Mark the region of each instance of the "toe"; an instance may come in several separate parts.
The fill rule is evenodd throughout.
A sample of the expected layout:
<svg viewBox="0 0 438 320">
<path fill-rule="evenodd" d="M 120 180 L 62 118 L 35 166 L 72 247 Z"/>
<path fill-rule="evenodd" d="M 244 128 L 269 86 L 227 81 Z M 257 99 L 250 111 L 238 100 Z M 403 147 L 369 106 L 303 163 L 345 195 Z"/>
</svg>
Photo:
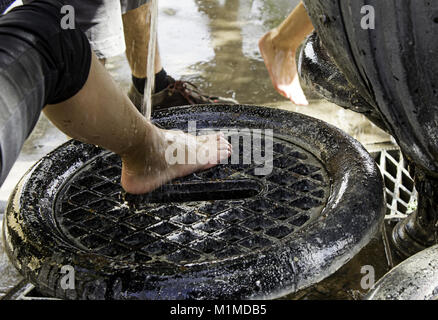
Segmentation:
<svg viewBox="0 0 438 320">
<path fill-rule="evenodd" d="M 218 153 L 218 159 L 217 163 L 227 158 L 231 155 L 231 152 L 228 150 L 220 150 Z"/>
</svg>

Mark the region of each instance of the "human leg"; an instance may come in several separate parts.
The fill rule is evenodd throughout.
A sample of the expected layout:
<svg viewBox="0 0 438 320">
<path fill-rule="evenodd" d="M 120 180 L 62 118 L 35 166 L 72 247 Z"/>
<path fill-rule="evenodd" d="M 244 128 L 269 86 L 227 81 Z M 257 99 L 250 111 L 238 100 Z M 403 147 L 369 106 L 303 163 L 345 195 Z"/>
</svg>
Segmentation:
<svg viewBox="0 0 438 320">
<path fill-rule="evenodd" d="M 148 53 L 149 33 L 149 26 L 150 20 L 147 18 L 150 7 L 149 3 L 137 6 L 145 0 L 121 0 L 122 8 L 127 10 L 123 17 L 123 21 L 127 58 L 132 71 L 133 83 L 128 94 L 131 100 L 139 110 L 143 100 L 143 94 L 146 81 L 146 69 Z M 155 93 L 152 97 L 152 103 L 155 110 L 163 108 L 181 105 L 196 104 L 213 104 L 217 103 L 230 104 L 234 104 L 238 102 L 233 99 L 214 96 L 203 93 L 195 86 L 190 83 L 183 81 L 178 81 L 167 75 L 162 65 L 159 51 L 157 46 L 155 57 Z"/>
<path fill-rule="evenodd" d="M 132 75 L 137 78 L 146 78 L 146 66 L 148 54 L 148 44 L 150 36 L 150 19 L 148 19 L 148 15 L 150 8 L 150 2 L 148 2 L 135 9 L 127 11 L 122 17 L 124 32 L 127 59 L 132 71 Z M 155 74 L 161 71 L 162 67 L 161 60 L 159 53 L 158 47 L 157 45 L 155 59 Z"/>
<path fill-rule="evenodd" d="M 101 64 L 98 63 L 94 55 L 89 78 L 79 93 L 70 99 L 59 104 L 45 107 L 44 112 L 53 123 L 64 132 L 70 136 L 85 142 L 99 145 L 120 155 L 122 159 L 122 185 L 125 190 L 134 194 L 150 192 L 169 180 L 212 167 L 230 155 L 231 148 L 227 140 L 220 134 L 216 134 L 205 137 L 195 137 L 181 132 L 158 129 L 143 117 L 134 107 L 127 96 L 123 94 Z M 194 152 L 198 155 L 208 154 L 209 158 L 207 163 L 196 162 L 191 164 L 186 158 L 181 163 L 169 164 L 166 158 L 166 148 L 173 144 L 178 144 L 175 149 L 182 150 L 188 156 L 189 152 Z"/>
<path fill-rule="evenodd" d="M 301 43 L 313 30 L 313 26 L 302 3 L 300 3 L 280 26 L 270 31 L 261 38 L 259 42 L 259 48 L 269 73 L 274 86 L 279 93 L 290 99 L 295 103 L 301 105 L 307 105 L 308 103 L 300 85 L 295 58 L 295 53 Z"/>
<path fill-rule="evenodd" d="M 198 138 L 180 132 L 160 130 L 144 119 L 118 87 L 91 51 L 85 35 L 79 30 L 63 30 L 60 26 L 60 2 L 53 0 L 38 0 L 31 4 L 15 9 L 0 19 L 0 119 L 1 183 L 15 160 L 25 139 L 32 129 L 44 105 L 49 104 L 44 110 L 49 119 L 68 135 L 89 143 L 100 145 L 120 155 L 123 161 L 122 185 L 128 192 L 137 193 L 148 192 L 171 179 L 213 166 L 222 159 L 229 156 L 230 147 L 227 141 L 220 135 L 211 135 L 210 139 Z M 170 165 L 165 158 L 166 146 L 177 143 L 187 152 L 207 153 L 211 155 L 208 162 L 190 164 L 186 162 Z"/>
</svg>

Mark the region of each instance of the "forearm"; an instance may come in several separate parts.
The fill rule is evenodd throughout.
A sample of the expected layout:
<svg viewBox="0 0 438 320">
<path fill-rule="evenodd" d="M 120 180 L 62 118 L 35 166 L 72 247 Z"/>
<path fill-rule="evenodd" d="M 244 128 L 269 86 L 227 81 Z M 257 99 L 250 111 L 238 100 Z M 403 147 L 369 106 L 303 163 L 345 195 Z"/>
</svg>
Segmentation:
<svg viewBox="0 0 438 320">
<path fill-rule="evenodd" d="M 280 48 L 287 48 L 296 49 L 303 40 L 312 32 L 314 28 L 312 23 L 302 2 L 301 2 L 282 23 L 276 28 L 273 31 L 272 42 L 273 40 L 274 45 Z"/>
</svg>

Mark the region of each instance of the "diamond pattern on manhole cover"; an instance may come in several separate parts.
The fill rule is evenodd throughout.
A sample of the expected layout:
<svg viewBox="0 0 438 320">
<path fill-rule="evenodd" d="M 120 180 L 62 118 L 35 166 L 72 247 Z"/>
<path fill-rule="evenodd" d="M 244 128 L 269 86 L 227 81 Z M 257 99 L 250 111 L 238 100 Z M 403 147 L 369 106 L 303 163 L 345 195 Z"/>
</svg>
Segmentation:
<svg viewBox="0 0 438 320">
<path fill-rule="evenodd" d="M 123 195 L 119 184 L 121 165 L 119 158 L 112 153 L 104 152 L 101 156 L 90 161 L 72 176 L 60 191 L 55 204 L 55 219 L 67 239 L 81 249 L 115 259 L 148 264 L 165 263 L 180 265 L 244 256 L 283 242 L 319 215 L 329 196 L 329 180 L 322 164 L 313 154 L 290 142 L 274 137 L 273 149 L 272 172 L 266 175 L 255 175 L 255 169 L 261 165 L 243 163 L 241 148 L 239 163 L 225 164 L 174 181 L 149 194 L 141 196 Z M 256 144 L 256 148 L 263 149 L 265 144 Z"/>
</svg>

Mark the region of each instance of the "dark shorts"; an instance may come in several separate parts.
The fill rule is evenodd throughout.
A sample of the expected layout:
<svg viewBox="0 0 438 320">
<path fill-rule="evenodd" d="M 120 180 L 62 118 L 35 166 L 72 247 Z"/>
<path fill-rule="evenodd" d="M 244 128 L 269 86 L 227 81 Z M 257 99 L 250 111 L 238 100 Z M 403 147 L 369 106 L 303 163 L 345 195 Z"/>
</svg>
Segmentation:
<svg viewBox="0 0 438 320">
<path fill-rule="evenodd" d="M 100 59 L 113 57 L 124 53 L 125 49 L 124 34 L 123 29 L 122 14 L 149 2 L 149 0 L 62 0 L 66 5 L 70 5 L 74 8 L 77 24 L 87 36 L 94 52 Z M 23 3 L 28 3 L 34 0 L 23 0 Z"/>
<path fill-rule="evenodd" d="M 91 61 L 91 50 L 87 38 L 80 29 L 70 30 L 63 30 L 60 23 L 62 16 L 60 10 L 62 3 L 56 0 L 38 0 L 33 3 L 15 8 L 8 13 L 0 17 L 0 164 L 0 185 L 2 184 L 18 155 L 25 140 L 31 132 L 39 117 L 42 108 L 47 104 L 54 104 L 64 101 L 76 94 L 84 85 L 88 77 Z"/>
</svg>

